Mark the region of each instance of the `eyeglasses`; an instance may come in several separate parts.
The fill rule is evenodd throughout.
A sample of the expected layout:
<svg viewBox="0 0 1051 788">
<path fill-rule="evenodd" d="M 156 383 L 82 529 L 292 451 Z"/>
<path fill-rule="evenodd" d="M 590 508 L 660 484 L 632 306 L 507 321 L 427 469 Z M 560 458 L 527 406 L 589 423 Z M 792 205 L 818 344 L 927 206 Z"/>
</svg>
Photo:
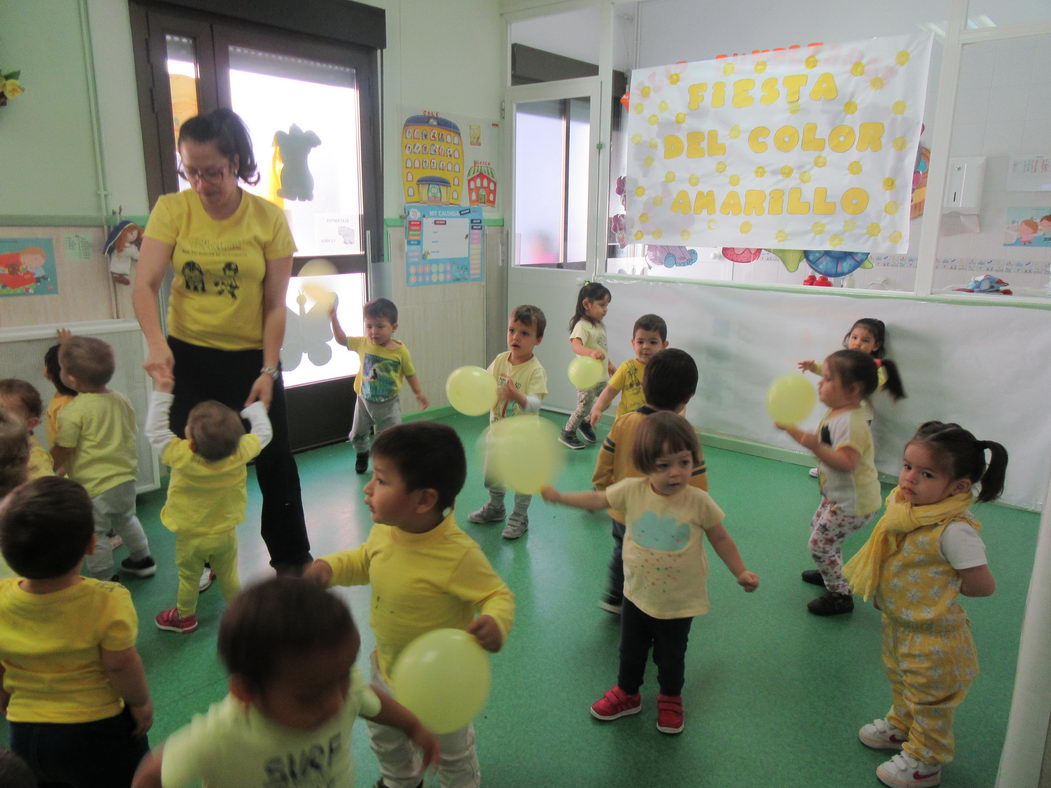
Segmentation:
<svg viewBox="0 0 1051 788">
<path fill-rule="evenodd" d="M 215 184 L 221 181 L 226 175 L 229 169 L 228 165 L 220 168 L 211 168 L 200 170 L 189 167 L 180 167 L 177 171 L 179 176 L 187 181 L 201 181 L 211 184 Z"/>
</svg>

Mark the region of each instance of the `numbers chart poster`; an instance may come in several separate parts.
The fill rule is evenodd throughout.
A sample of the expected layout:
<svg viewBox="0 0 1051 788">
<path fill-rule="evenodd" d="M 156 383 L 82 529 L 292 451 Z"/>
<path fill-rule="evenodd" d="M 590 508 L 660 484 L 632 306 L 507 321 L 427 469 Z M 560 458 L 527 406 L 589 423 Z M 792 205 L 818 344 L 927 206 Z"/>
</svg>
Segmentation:
<svg viewBox="0 0 1051 788">
<path fill-rule="evenodd" d="M 408 286 L 442 285 L 483 280 L 484 225 L 481 207 L 405 205 L 406 261 L 406 282 Z"/>
</svg>

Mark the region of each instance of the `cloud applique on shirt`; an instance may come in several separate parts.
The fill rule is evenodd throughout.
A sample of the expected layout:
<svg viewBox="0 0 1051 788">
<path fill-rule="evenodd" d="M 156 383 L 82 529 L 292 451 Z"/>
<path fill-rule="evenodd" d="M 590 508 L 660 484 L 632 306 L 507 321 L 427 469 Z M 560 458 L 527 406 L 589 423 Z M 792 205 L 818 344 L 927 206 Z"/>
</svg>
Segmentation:
<svg viewBox="0 0 1051 788">
<path fill-rule="evenodd" d="M 646 511 L 634 523 L 632 531 L 632 537 L 639 546 L 649 549 L 666 552 L 676 552 L 685 549 L 689 543 L 690 529 L 688 524 L 679 521 L 672 515 L 659 516 L 651 511 Z"/>
</svg>

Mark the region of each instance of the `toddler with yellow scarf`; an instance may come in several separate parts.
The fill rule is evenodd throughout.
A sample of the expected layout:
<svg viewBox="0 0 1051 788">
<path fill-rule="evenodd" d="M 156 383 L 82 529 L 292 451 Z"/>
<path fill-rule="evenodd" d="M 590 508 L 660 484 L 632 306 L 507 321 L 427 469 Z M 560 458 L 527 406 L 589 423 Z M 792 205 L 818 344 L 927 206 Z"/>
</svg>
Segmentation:
<svg viewBox="0 0 1051 788">
<path fill-rule="evenodd" d="M 877 768 L 877 776 L 884 784 L 901 788 L 921 788 L 940 784 L 942 766 L 952 760 L 954 752 L 953 715 L 978 673 L 977 655 L 966 615 L 957 596 L 990 596 L 996 588 L 978 531 L 982 527 L 969 510 L 971 503 L 995 500 L 1002 493 L 1008 457 L 1002 444 L 978 440 L 961 426 L 933 421 L 923 424 L 906 447 L 898 484 L 886 498 L 886 511 L 867 542 L 842 570 L 853 592 L 868 599 L 871 595 L 882 612 L 883 660 L 891 686 L 892 706 L 885 719 L 879 719 L 859 729 L 859 739 L 870 748 L 902 750 Z M 980 482 L 977 497 L 971 487 Z"/>
</svg>

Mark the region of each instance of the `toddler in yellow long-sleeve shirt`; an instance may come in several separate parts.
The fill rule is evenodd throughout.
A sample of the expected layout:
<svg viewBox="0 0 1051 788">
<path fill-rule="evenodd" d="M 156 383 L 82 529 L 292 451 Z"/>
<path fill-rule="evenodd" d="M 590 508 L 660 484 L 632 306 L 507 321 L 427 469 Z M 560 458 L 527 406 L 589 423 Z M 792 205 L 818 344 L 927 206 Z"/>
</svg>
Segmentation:
<svg viewBox="0 0 1051 788">
<path fill-rule="evenodd" d="M 358 548 L 320 558 L 306 572 L 326 585 L 372 585 L 371 626 L 377 643 L 373 658 L 373 684 L 386 691 L 391 668 L 401 651 L 418 636 L 438 628 L 461 628 L 472 634 L 489 651 L 498 652 L 513 623 L 514 597 L 474 541 L 457 526 L 452 508 L 466 478 L 466 460 L 462 445 L 453 428 L 425 421 L 391 427 L 378 436 L 373 446 L 373 476 L 365 488 L 365 500 L 375 524 L 366 543 Z M 368 723 L 370 742 L 380 762 L 385 788 L 415 788 L 422 783 L 422 765 L 416 748 L 402 732 L 388 726 Z M 467 788 L 481 783 L 472 725 L 439 737 L 441 784 L 447 788 Z"/>
<path fill-rule="evenodd" d="M 187 439 L 179 439 L 169 428 L 174 382 L 171 378 L 157 373 L 147 416 L 146 435 L 159 454 L 161 462 L 172 467 L 167 499 L 161 513 L 162 523 L 176 534 L 176 560 L 179 578 L 177 607 L 159 612 L 155 619 L 158 629 L 189 634 L 197 629 L 196 609 L 199 593 L 198 580 L 206 563 L 210 565 L 226 600 L 232 599 L 240 589 L 237 562 L 236 528 L 244 518 L 247 505 L 246 466 L 271 441 L 272 429 L 264 404 L 258 400 L 238 414 L 228 407 L 215 401 L 200 402 L 190 411 L 186 426 Z M 245 435 L 241 417 L 249 421 L 252 431 Z"/>
</svg>

